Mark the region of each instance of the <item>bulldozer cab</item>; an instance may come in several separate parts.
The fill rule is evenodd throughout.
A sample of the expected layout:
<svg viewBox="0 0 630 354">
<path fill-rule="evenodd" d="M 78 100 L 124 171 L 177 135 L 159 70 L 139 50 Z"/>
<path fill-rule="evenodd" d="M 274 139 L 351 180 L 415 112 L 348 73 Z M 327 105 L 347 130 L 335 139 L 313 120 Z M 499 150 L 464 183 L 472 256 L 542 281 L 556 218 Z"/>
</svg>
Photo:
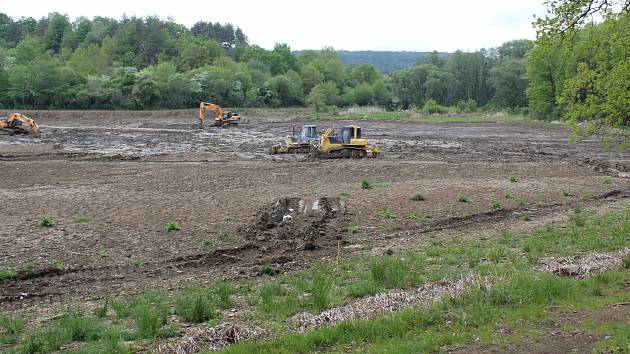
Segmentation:
<svg viewBox="0 0 630 354">
<path fill-rule="evenodd" d="M 308 140 L 312 140 L 317 138 L 317 135 L 316 126 L 312 125 L 307 125 L 303 126 L 301 131 L 300 134 L 300 138 L 305 141 Z"/>
<path fill-rule="evenodd" d="M 361 128 L 357 126 L 345 126 L 347 127 L 342 127 L 340 137 L 341 135 L 341 141 L 346 144 L 351 142 L 352 139 L 360 139 L 361 137 Z"/>
</svg>

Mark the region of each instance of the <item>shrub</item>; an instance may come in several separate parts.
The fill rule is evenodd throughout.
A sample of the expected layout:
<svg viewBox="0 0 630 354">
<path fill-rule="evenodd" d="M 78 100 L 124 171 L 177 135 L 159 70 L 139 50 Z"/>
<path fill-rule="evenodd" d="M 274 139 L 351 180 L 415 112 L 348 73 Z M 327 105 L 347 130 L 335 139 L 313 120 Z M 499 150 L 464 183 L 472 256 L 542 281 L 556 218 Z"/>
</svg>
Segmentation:
<svg viewBox="0 0 630 354">
<path fill-rule="evenodd" d="M 433 99 L 430 99 L 425 102 L 421 112 L 430 114 L 439 113 L 444 113 L 448 112 L 448 108 L 441 106 L 438 102 Z"/>
<path fill-rule="evenodd" d="M 470 113 L 476 112 L 478 107 L 476 101 L 472 99 L 467 99 L 469 100 L 461 100 L 456 103 L 456 105 L 457 109 L 461 112 Z"/>
<path fill-rule="evenodd" d="M 51 227 L 55 225 L 55 221 L 51 216 L 47 215 L 43 215 L 38 218 L 37 225 L 39 227 Z"/>
<path fill-rule="evenodd" d="M 164 229 L 168 232 L 172 232 L 176 231 L 181 230 L 181 226 L 176 222 L 175 221 L 171 221 L 166 223 Z"/>
<path fill-rule="evenodd" d="M 427 199 L 421 194 L 416 194 L 410 199 L 413 201 L 423 201 Z"/>
<path fill-rule="evenodd" d="M 364 189 L 371 189 L 372 187 L 372 186 L 368 180 L 362 180 L 361 184 L 361 188 Z"/>
</svg>

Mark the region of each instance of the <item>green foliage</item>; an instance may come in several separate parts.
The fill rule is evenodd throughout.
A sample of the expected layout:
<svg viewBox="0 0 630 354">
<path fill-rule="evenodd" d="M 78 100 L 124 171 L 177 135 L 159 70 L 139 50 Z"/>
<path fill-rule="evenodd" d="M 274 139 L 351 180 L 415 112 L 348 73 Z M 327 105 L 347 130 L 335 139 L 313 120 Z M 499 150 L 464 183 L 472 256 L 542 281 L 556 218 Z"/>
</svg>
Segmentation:
<svg viewBox="0 0 630 354">
<path fill-rule="evenodd" d="M 469 198 L 468 197 L 464 195 L 460 195 L 457 200 L 457 201 L 461 203 L 465 203 L 469 202 Z"/>
<path fill-rule="evenodd" d="M 394 219 L 396 216 L 394 212 L 390 210 L 384 210 L 382 211 L 374 211 L 373 214 L 375 216 L 382 219 Z"/>
<path fill-rule="evenodd" d="M 348 226 L 348 232 L 352 234 L 358 234 L 360 231 L 359 227 L 356 225 L 352 224 Z"/>
<path fill-rule="evenodd" d="M 310 294 L 308 300 L 313 310 L 319 312 L 329 307 L 331 300 L 331 296 L 330 294 L 332 286 L 332 280 L 330 274 L 320 273 L 316 273 L 311 282 Z"/>
<path fill-rule="evenodd" d="M 423 279 L 418 274 L 413 271 L 405 261 L 391 256 L 384 256 L 378 260 L 374 260 L 369 264 L 371 279 L 374 283 L 386 289 L 397 288 L 401 288 L 409 285 L 422 283 Z"/>
<path fill-rule="evenodd" d="M 10 269 L 6 268 L 1 268 L 0 271 L 0 283 L 2 283 L 6 281 L 11 280 L 17 279 L 18 275 L 18 273 Z"/>
<path fill-rule="evenodd" d="M 268 265 L 262 265 L 259 271 L 260 274 L 268 276 L 274 276 L 276 273 L 276 271 L 272 266 Z"/>
<path fill-rule="evenodd" d="M 364 189 L 371 189 L 372 187 L 372 186 L 368 180 L 362 180 L 361 184 L 361 188 Z"/>
<path fill-rule="evenodd" d="M 145 305 L 143 304 L 135 307 L 132 312 L 135 321 L 137 338 L 150 339 L 156 338 L 160 329 L 166 322 L 168 314 L 168 308 L 163 304 L 158 304 L 154 306 Z"/>
<path fill-rule="evenodd" d="M 14 319 L 0 314 L 0 345 L 9 344 L 16 344 L 18 341 L 25 328 L 25 321 L 18 319 Z"/>
<path fill-rule="evenodd" d="M 90 216 L 83 215 L 79 216 L 74 220 L 74 223 L 78 224 L 83 223 L 88 223 L 92 221 L 94 219 Z"/>
<path fill-rule="evenodd" d="M 144 266 L 145 263 L 144 260 L 140 259 L 133 259 L 130 261 L 130 265 L 135 269 L 138 269 Z"/>
<path fill-rule="evenodd" d="M 571 192 L 564 190 L 561 191 L 561 196 L 566 197 L 572 197 L 574 196 Z"/>
<path fill-rule="evenodd" d="M 421 194 L 416 194 L 410 199 L 413 201 L 422 201 L 426 200 L 425 196 L 424 196 Z"/>
<path fill-rule="evenodd" d="M 204 294 L 196 294 L 182 297 L 176 300 L 176 304 L 175 313 L 178 315 L 183 317 L 187 322 L 196 323 L 204 322 L 217 316 L 217 314 L 210 301 Z"/>
<path fill-rule="evenodd" d="M 518 178 L 515 176 L 511 176 L 510 175 L 509 180 L 512 183 L 516 183 L 518 182 Z"/>
<path fill-rule="evenodd" d="M 100 250 L 102 251 L 98 251 L 100 252 L 98 253 L 101 258 L 109 258 L 111 256 L 109 252 L 106 250 Z"/>
<path fill-rule="evenodd" d="M 39 217 L 37 221 L 37 226 L 39 227 L 46 228 L 53 227 L 55 224 L 55 219 L 48 215 L 43 215 Z"/>
<path fill-rule="evenodd" d="M 172 232 L 176 231 L 181 230 L 181 226 L 176 222 L 175 221 L 171 221 L 166 223 L 164 229 L 168 232 Z"/>
<path fill-rule="evenodd" d="M 224 217 L 224 221 L 235 221 L 236 219 L 236 217 L 231 215 L 227 215 L 225 216 Z"/>
<path fill-rule="evenodd" d="M 430 215 L 419 215 L 414 212 L 410 213 L 405 217 L 409 220 L 415 221 L 418 222 L 423 222 L 428 221 L 432 219 L 432 216 Z"/>
<path fill-rule="evenodd" d="M 492 204 L 492 208 L 496 210 L 501 210 L 503 208 L 502 204 L 498 201 L 493 201 Z"/>
<path fill-rule="evenodd" d="M 445 113 L 449 110 L 445 107 L 441 106 L 438 102 L 433 99 L 428 99 L 424 104 L 422 108 L 422 112 L 425 113 L 431 114 L 436 113 Z"/>
</svg>

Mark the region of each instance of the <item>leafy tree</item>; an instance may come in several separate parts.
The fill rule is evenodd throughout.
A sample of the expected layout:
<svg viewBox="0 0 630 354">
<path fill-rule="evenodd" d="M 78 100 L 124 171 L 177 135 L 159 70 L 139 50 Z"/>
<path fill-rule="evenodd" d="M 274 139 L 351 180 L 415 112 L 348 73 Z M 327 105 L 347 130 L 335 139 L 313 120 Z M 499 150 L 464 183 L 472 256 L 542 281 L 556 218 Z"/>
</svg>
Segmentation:
<svg viewBox="0 0 630 354">
<path fill-rule="evenodd" d="M 526 73 L 526 69 L 521 60 L 515 59 L 506 59 L 496 64 L 490 71 L 489 83 L 494 87 L 494 95 L 493 99 L 495 103 L 502 107 L 521 107 L 526 106 L 527 102 L 525 95 L 525 91 L 527 86 L 527 82 L 525 78 Z"/>
<path fill-rule="evenodd" d="M 57 13 L 53 13 L 48 17 L 50 18 L 48 24 L 44 39 L 46 49 L 50 49 L 53 53 L 57 54 L 61 51 L 63 40 L 64 34 L 69 30 L 71 26 L 69 21 L 67 17 Z"/>
</svg>

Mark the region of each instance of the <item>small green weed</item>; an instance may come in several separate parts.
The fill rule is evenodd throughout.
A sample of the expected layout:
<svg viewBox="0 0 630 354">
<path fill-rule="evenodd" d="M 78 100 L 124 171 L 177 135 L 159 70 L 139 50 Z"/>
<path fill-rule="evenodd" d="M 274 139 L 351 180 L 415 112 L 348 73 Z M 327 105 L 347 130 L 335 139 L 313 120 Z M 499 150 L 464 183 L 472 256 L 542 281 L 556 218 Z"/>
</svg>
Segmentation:
<svg viewBox="0 0 630 354">
<path fill-rule="evenodd" d="M 505 192 L 503 195 L 504 199 L 510 199 L 514 198 L 510 192 Z"/>
<path fill-rule="evenodd" d="M 396 216 L 394 212 L 389 210 L 384 210 L 382 211 L 375 211 L 374 210 L 373 215 L 382 219 L 394 219 Z"/>
<path fill-rule="evenodd" d="M 506 256 L 507 250 L 505 246 L 500 244 L 493 246 L 490 250 L 488 255 L 488 259 L 489 259 L 495 263 L 499 263 L 503 257 L 504 258 Z"/>
<path fill-rule="evenodd" d="M 405 217 L 409 220 L 410 220 L 418 222 L 425 222 L 433 218 L 432 217 L 431 215 L 419 215 L 414 212 L 412 212 Z"/>
<path fill-rule="evenodd" d="M 132 259 L 130 262 L 131 266 L 135 269 L 138 269 L 144 266 L 145 262 L 141 259 Z"/>
<path fill-rule="evenodd" d="M 522 220 L 525 221 L 531 221 L 531 218 L 529 214 L 528 213 L 524 213 L 522 217 Z"/>
<path fill-rule="evenodd" d="M 624 269 L 630 269 L 630 253 L 624 256 L 622 260 L 622 264 Z"/>
<path fill-rule="evenodd" d="M 109 303 L 109 298 L 106 298 L 102 306 L 97 306 L 94 310 L 94 315 L 98 318 L 102 318 L 106 317 L 108 309 Z"/>
<path fill-rule="evenodd" d="M 159 304 L 154 307 L 150 307 L 147 305 L 138 305 L 132 310 L 136 326 L 136 336 L 143 339 L 151 339 L 156 338 L 159 330 L 166 322 L 168 315 L 168 308 L 163 304 Z"/>
<path fill-rule="evenodd" d="M 90 216 L 84 215 L 79 215 L 74 221 L 75 224 L 86 223 L 88 223 L 92 221 L 94 219 Z"/>
<path fill-rule="evenodd" d="M 235 221 L 236 219 L 236 217 L 232 215 L 225 215 L 224 217 L 224 221 Z"/>
<path fill-rule="evenodd" d="M 372 187 L 372 186 L 368 180 L 362 180 L 361 184 L 361 188 L 364 189 L 371 189 Z"/>
<path fill-rule="evenodd" d="M 422 201 L 426 200 L 425 196 L 424 196 L 421 194 L 416 194 L 410 199 L 413 201 Z"/>
<path fill-rule="evenodd" d="M 106 250 L 103 250 L 99 251 L 99 256 L 102 258 L 109 258 L 111 256 L 109 252 Z"/>
<path fill-rule="evenodd" d="M 260 268 L 259 272 L 261 275 L 274 276 L 276 273 L 276 271 L 272 266 L 268 265 L 264 265 Z"/>
<path fill-rule="evenodd" d="M 360 232 L 359 226 L 352 224 L 348 226 L 348 232 L 352 234 L 356 234 Z"/>
<path fill-rule="evenodd" d="M 492 204 L 492 208 L 496 210 L 501 210 L 503 208 L 502 204 L 498 201 L 493 201 Z"/>
<path fill-rule="evenodd" d="M 48 215 L 43 215 L 38 218 L 37 225 L 39 227 L 45 228 L 52 227 L 55 225 L 55 219 Z"/>
<path fill-rule="evenodd" d="M 602 183 L 605 185 L 611 185 L 613 181 L 612 180 L 610 177 L 604 177 Z"/>
<path fill-rule="evenodd" d="M 464 195 L 460 195 L 457 200 L 458 202 L 463 203 L 467 203 L 469 202 L 469 198 L 468 197 Z"/>
<path fill-rule="evenodd" d="M 16 279 L 18 277 L 18 273 L 10 269 L 5 268 L 1 268 L 3 269 L 0 269 L 0 283 L 7 281 Z"/>
<path fill-rule="evenodd" d="M 527 204 L 527 200 L 526 198 L 521 196 L 517 196 L 516 198 L 515 196 L 515 201 L 516 205 L 521 206 L 525 206 L 523 205 Z"/>
<path fill-rule="evenodd" d="M 513 183 L 517 183 L 518 182 L 518 178 L 515 176 L 510 176 L 509 178 L 509 182 Z"/>
<path fill-rule="evenodd" d="M 181 230 L 181 226 L 176 222 L 174 221 L 170 221 L 166 223 L 164 229 L 168 232 L 172 232 L 176 231 Z"/>
<path fill-rule="evenodd" d="M 314 311 L 320 312 L 325 309 L 329 307 L 331 300 L 331 295 L 332 281 L 330 277 L 326 274 L 320 273 L 318 272 L 312 279 L 310 291 L 309 302 Z"/>
<path fill-rule="evenodd" d="M 340 192 L 339 195 L 340 197 L 344 197 L 345 198 L 349 196 L 349 193 L 347 192 Z"/>
<path fill-rule="evenodd" d="M 566 197 L 572 197 L 574 196 L 571 192 L 564 190 L 561 191 L 561 196 Z"/>
<path fill-rule="evenodd" d="M 201 294 L 197 294 L 192 296 L 186 296 L 176 299 L 175 313 L 184 318 L 187 322 L 196 323 L 204 322 L 217 316 L 216 312 L 208 298 Z"/>
</svg>

